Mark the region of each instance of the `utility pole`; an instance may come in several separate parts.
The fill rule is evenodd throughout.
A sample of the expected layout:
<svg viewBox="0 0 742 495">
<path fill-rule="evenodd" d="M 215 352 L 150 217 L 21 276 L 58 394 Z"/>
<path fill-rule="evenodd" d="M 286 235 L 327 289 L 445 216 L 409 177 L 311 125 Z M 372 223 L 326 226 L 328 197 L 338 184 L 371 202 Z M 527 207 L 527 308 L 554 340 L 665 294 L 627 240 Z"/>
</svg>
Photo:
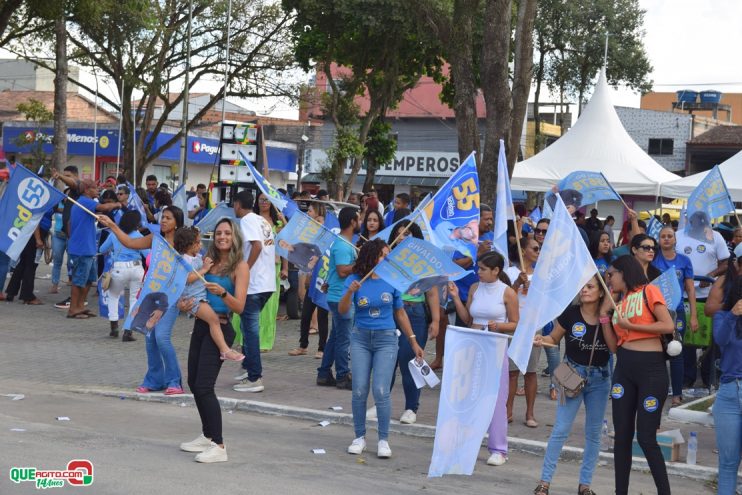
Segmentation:
<svg viewBox="0 0 742 495">
<path fill-rule="evenodd" d="M 189 92 L 191 49 L 192 17 L 193 1 L 189 0 L 189 6 L 187 30 L 187 49 L 186 66 L 184 88 L 181 132 L 182 132 L 180 148 L 180 171 L 179 184 L 185 184 L 187 172 L 186 173 L 187 163 L 187 146 L 189 111 L 189 106 L 190 92 Z"/>
</svg>

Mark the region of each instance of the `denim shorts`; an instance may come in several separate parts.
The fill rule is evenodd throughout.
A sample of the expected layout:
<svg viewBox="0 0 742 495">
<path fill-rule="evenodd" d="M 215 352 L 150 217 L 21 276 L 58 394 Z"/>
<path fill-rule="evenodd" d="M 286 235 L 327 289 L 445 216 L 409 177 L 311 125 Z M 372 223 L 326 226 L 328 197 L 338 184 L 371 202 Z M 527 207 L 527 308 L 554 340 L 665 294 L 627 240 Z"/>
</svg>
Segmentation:
<svg viewBox="0 0 742 495">
<path fill-rule="evenodd" d="M 95 263 L 96 257 L 94 256 L 89 256 L 71 255 L 70 257 L 72 264 L 72 285 L 79 287 L 83 287 L 95 283 L 97 280 L 97 264 Z"/>
</svg>

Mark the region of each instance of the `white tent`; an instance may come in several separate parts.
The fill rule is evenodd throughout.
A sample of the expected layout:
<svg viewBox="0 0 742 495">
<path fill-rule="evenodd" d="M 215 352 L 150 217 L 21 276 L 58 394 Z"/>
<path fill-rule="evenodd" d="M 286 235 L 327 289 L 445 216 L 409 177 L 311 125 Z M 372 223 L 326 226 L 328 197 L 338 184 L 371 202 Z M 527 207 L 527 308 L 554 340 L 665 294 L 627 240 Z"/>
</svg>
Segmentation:
<svg viewBox="0 0 742 495">
<path fill-rule="evenodd" d="M 678 176 L 668 171 L 645 153 L 626 132 L 611 102 L 604 69 L 602 70 L 592 98 L 581 114 L 575 125 L 563 136 L 554 143 L 534 156 L 515 165 L 511 186 L 515 190 L 546 191 L 571 172 L 579 170 L 601 172 L 619 193 L 652 196 L 657 196 L 660 184 L 678 179 Z"/>
<path fill-rule="evenodd" d="M 742 150 L 719 165 L 720 171 L 733 201 L 738 202 L 742 201 Z M 709 171 L 704 171 L 663 185 L 661 186 L 662 195 L 667 197 L 682 198 L 687 198 L 706 176 Z"/>
</svg>

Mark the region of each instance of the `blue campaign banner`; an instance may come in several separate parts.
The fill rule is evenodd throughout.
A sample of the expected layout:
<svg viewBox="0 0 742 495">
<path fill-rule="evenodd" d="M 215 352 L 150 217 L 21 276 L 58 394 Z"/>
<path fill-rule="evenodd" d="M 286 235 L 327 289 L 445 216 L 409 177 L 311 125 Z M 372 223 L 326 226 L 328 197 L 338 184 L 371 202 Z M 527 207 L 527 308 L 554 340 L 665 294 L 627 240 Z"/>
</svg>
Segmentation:
<svg viewBox="0 0 742 495">
<path fill-rule="evenodd" d="M 186 217 L 187 219 L 187 195 L 185 189 L 185 185 L 181 184 L 173 193 L 172 198 L 172 204 L 177 207 L 181 209 Z"/>
<path fill-rule="evenodd" d="M 192 270 L 190 266 L 158 233 L 153 236 L 150 264 L 137 300 L 126 319 L 124 327 L 148 335 L 166 311 L 177 302 L 186 286 L 188 273 Z"/>
<path fill-rule="evenodd" d="M 512 196 L 509 179 L 509 175 L 506 158 L 504 141 L 500 139 L 499 143 L 498 170 L 494 226 L 494 240 L 492 244 L 492 248 L 498 251 L 507 261 L 509 257 L 508 252 L 508 220 L 515 220 L 514 213 Z"/>
<path fill-rule="evenodd" d="M 327 210 L 325 215 L 324 226 L 329 229 L 333 232 L 339 234 L 340 232 L 340 227 L 339 220 L 337 216 L 333 211 Z"/>
<path fill-rule="evenodd" d="M 100 277 L 97 282 L 97 288 L 99 296 L 98 298 L 99 308 L 99 315 L 103 318 L 108 318 L 109 315 L 108 310 L 108 305 L 109 291 L 102 288 L 102 280 Z M 118 317 L 120 321 L 124 316 L 124 293 L 119 297 L 118 310 Z M 103 271 L 105 272 L 111 270 L 112 260 L 112 256 L 108 255 L 104 255 L 104 264 Z"/>
<path fill-rule="evenodd" d="M 17 260 L 45 213 L 64 199 L 65 195 L 22 165 L 18 164 L 10 178 L 0 201 L 0 250 L 8 255 L 12 261 Z"/>
<path fill-rule="evenodd" d="M 300 270 L 309 273 L 313 272 L 315 266 L 320 260 L 323 255 L 339 237 L 323 225 L 315 221 L 301 211 L 297 211 L 292 217 L 287 224 L 276 237 L 276 250 L 278 255 L 285 258 L 291 263 L 295 264 Z M 343 239 L 338 242 L 347 242 Z"/>
<path fill-rule="evenodd" d="M 537 331 L 560 315 L 586 283 L 598 270 L 569 213 L 562 199 L 558 195 L 556 206 L 534 272 L 513 338 L 507 354 L 524 374 L 533 345 L 533 339 Z"/>
<path fill-rule="evenodd" d="M 246 164 L 258 187 L 278 211 L 282 212 L 287 206 L 288 202 L 283 195 L 266 180 L 255 168 L 248 158 L 240 150 L 240 156 L 242 157 L 242 161 Z"/>
<path fill-rule="evenodd" d="M 236 220 L 236 216 L 234 212 L 234 209 L 224 202 L 220 202 L 215 207 L 210 209 L 203 218 L 199 221 L 197 225 L 201 233 L 213 232 L 217 222 L 223 218 L 228 218 Z"/>
<path fill-rule="evenodd" d="M 447 474 L 472 475 L 481 446 L 482 440 L 491 421 L 499 393 L 508 393 L 499 389 L 503 368 L 508 364 L 504 361 L 509 338 L 502 334 L 453 326 L 448 326 L 445 336 L 445 348 L 443 372 L 433 451 L 428 473 L 428 477 L 440 477 Z"/>
<path fill-rule="evenodd" d="M 534 223 L 535 224 L 542 219 L 542 215 L 541 210 L 537 205 L 537 207 L 533 209 L 531 213 L 530 212 L 529 217 Z"/>
<path fill-rule="evenodd" d="M 130 191 L 128 202 L 128 208 L 131 210 L 135 210 L 139 212 L 141 217 L 141 224 L 145 225 L 148 221 L 144 205 L 135 188 L 130 182 L 127 182 L 127 186 Z"/>
<path fill-rule="evenodd" d="M 559 194 L 568 207 L 572 206 L 577 209 L 584 205 L 587 205 L 606 200 L 614 200 L 621 201 L 621 197 L 613 188 L 601 172 L 576 171 L 571 173 L 559 182 L 558 186 Z M 552 192 L 546 193 L 545 203 L 548 203 L 552 210 L 554 209 L 556 195 Z"/>
<path fill-rule="evenodd" d="M 475 258 L 478 244 L 480 209 L 480 189 L 475 157 L 473 152 L 462 164 L 459 168 L 434 195 L 428 204 L 419 206 L 417 210 L 423 210 L 428 218 L 430 225 L 440 240 L 449 244 L 457 250 L 471 258 Z"/>
<path fill-rule="evenodd" d="M 431 288 L 445 283 L 450 280 L 454 281 L 464 277 L 470 273 L 456 264 L 441 250 L 430 243 L 410 236 L 398 244 L 375 268 L 374 272 L 381 278 L 401 292 L 415 296 L 423 293 Z"/>
<path fill-rule="evenodd" d="M 663 295 L 666 303 L 667 308 L 672 310 L 680 306 L 682 299 L 682 291 L 676 272 L 674 268 L 669 268 L 650 283 L 659 288 Z"/>
<path fill-rule="evenodd" d="M 660 232 L 664 225 L 652 215 L 651 215 L 647 224 L 646 229 L 646 234 L 658 241 L 659 241 L 659 236 Z"/>
<path fill-rule="evenodd" d="M 713 239 L 710 226 L 712 219 L 725 215 L 735 210 L 734 206 L 719 168 L 718 165 L 711 170 L 691 194 L 688 199 L 686 215 L 687 219 L 685 230 L 686 234 L 696 239 L 709 241 Z"/>
<path fill-rule="evenodd" d="M 317 306 L 329 311 L 329 306 L 327 302 L 327 293 L 323 291 L 324 284 L 328 282 L 329 272 L 329 250 L 324 253 L 320 261 L 315 267 L 310 281 L 310 285 L 308 290 L 308 294 L 313 303 Z"/>
</svg>

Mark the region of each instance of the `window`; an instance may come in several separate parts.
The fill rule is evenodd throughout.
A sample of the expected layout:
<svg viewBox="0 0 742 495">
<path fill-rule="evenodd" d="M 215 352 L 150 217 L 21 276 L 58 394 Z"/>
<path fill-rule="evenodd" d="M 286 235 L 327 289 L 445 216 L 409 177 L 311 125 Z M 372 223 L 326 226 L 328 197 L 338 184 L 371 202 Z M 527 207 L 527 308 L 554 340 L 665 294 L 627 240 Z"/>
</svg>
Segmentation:
<svg viewBox="0 0 742 495">
<path fill-rule="evenodd" d="M 665 139 L 654 139 L 650 138 L 648 141 L 648 155 L 673 155 L 673 139 L 663 138 Z"/>
</svg>

